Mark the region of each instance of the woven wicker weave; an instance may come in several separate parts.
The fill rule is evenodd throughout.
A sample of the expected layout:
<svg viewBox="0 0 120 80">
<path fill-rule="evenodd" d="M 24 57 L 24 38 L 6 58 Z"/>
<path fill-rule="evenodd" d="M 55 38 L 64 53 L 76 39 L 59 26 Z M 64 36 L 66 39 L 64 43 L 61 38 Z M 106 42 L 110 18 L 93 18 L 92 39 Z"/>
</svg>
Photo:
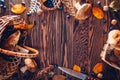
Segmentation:
<svg viewBox="0 0 120 80">
<path fill-rule="evenodd" d="M 4 35 L 9 34 L 9 37 L 8 38 L 17 33 L 18 33 L 20 34 L 16 36 L 16 37 L 18 36 L 19 38 L 21 33 L 20 30 L 14 30 L 12 31 L 11 29 L 12 35 L 11 33 L 10 34 L 8 29 L 7 33 L 5 33 L 5 29 L 6 31 L 9 26 L 8 25 L 11 21 L 15 20 L 20 19 L 20 16 L 16 15 L 8 15 L 6 16 L 0 17 L 0 80 L 4 80 L 8 78 L 14 74 L 18 69 L 18 65 L 19 65 L 21 61 L 21 57 L 27 57 L 32 58 L 37 56 L 38 55 L 38 51 L 35 49 L 31 48 L 27 46 L 22 45 L 24 46 L 23 47 L 27 48 L 25 49 L 30 51 L 33 52 L 29 54 L 27 53 L 22 53 L 18 51 L 19 52 L 14 52 L 12 48 L 14 48 L 10 46 L 10 49 L 8 45 L 7 47 L 9 48 L 6 48 L 5 44 L 2 42 L 4 38 L 2 37 L 7 37 Z"/>
<path fill-rule="evenodd" d="M 52 6 L 54 7 L 46 7 L 44 3 L 46 2 L 43 3 L 42 0 L 40 0 L 41 6 L 43 10 L 57 10 L 55 9 L 59 8 L 60 5 L 62 0 L 52 0 L 53 4 L 54 3 L 56 4 Z"/>
</svg>

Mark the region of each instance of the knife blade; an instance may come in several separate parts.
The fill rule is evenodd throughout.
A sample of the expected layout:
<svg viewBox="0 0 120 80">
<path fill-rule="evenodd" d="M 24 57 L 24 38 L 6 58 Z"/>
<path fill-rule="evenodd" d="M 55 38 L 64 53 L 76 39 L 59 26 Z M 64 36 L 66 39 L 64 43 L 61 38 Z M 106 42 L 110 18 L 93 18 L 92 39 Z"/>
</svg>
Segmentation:
<svg viewBox="0 0 120 80">
<path fill-rule="evenodd" d="M 98 78 L 94 78 L 85 74 L 81 73 L 79 73 L 71 69 L 70 69 L 63 67 L 58 66 L 58 70 L 59 69 L 64 72 L 70 75 L 79 79 L 86 80 L 100 80 Z"/>
</svg>

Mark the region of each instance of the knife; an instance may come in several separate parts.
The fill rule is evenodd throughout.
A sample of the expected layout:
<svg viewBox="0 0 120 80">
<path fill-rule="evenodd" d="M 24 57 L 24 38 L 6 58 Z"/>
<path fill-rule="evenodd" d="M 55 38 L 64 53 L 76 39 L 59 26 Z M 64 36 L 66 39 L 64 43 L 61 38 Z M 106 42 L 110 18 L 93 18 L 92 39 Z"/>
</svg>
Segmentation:
<svg viewBox="0 0 120 80">
<path fill-rule="evenodd" d="M 70 75 L 79 79 L 86 80 L 100 80 L 97 78 L 95 78 L 82 73 L 79 73 L 71 69 L 70 69 L 63 67 L 58 66 L 58 70 L 59 69 L 64 72 Z"/>
</svg>

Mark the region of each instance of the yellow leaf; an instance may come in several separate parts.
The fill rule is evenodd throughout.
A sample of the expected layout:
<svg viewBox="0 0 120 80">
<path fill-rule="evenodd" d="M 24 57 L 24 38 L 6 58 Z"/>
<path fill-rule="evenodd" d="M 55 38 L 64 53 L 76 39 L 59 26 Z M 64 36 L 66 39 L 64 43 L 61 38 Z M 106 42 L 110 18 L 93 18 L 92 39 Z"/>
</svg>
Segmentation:
<svg viewBox="0 0 120 80">
<path fill-rule="evenodd" d="M 104 18 L 104 14 L 102 10 L 101 9 L 97 7 L 93 7 L 92 10 L 92 14 L 98 19 L 103 19 Z"/>
<path fill-rule="evenodd" d="M 26 8 L 26 7 L 21 4 L 16 4 L 12 6 L 11 11 L 16 14 L 20 14 L 24 12 Z"/>
<path fill-rule="evenodd" d="M 19 24 L 14 26 L 14 29 L 18 29 L 27 30 L 32 29 L 34 26 L 34 24 L 30 24 L 22 23 L 24 24 Z"/>
<path fill-rule="evenodd" d="M 81 71 L 81 67 L 77 66 L 79 65 L 74 65 L 73 68 L 73 70 L 80 73 Z"/>
<path fill-rule="evenodd" d="M 97 74 L 103 71 L 103 63 L 98 63 L 94 66 L 93 71 L 93 72 Z"/>
</svg>

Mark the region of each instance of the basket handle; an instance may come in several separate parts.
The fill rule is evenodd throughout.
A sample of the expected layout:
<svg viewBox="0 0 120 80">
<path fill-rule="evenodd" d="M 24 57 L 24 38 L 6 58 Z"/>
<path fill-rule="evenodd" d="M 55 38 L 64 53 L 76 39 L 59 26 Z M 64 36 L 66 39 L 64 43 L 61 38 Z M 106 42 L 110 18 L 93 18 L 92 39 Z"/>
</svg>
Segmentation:
<svg viewBox="0 0 120 80">
<path fill-rule="evenodd" d="M 11 56 L 22 57 L 32 58 L 37 57 L 39 52 L 37 52 L 39 51 L 35 49 L 24 45 L 23 47 L 28 50 L 30 50 L 33 54 L 22 53 L 20 52 L 16 52 L 8 50 L 7 50 L 0 48 L 0 52 L 3 54 Z"/>
</svg>

